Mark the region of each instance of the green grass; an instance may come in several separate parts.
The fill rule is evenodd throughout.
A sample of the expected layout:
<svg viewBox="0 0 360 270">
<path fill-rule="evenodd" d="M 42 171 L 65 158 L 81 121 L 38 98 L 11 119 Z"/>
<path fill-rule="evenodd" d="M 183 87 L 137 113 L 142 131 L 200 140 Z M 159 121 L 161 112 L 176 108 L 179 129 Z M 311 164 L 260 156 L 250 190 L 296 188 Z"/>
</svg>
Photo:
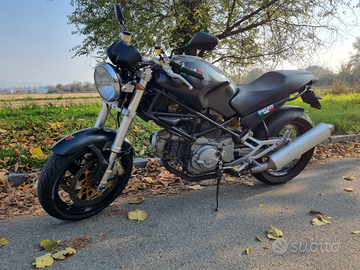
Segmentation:
<svg viewBox="0 0 360 270">
<path fill-rule="evenodd" d="M 348 93 L 350 94 L 332 95 L 324 95 L 322 100 L 320 102 L 323 107 L 319 110 L 310 107 L 310 105 L 303 103 L 301 97 L 294 101 L 286 103 L 289 104 L 300 106 L 304 108 L 306 113 L 313 121 L 315 125 L 321 122 L 332 123 L 335 127 L 334 134 L 342 135 L 347 134 L 356 134 L 360 133 L 360 93 Z"/>
<path fill-rule="evenodd" d="M 94 126 L 102 104 L 96 103 L 89 104 L 85 103 L 55 107 L 50 103 L 45 106 L 41 106 L 33 104 L 18 108 L 11 108 L 11 106 L 6 106 L 0 107 L 0 168 L 14 169 L 14 165 L 41 168 L 44 164 L 47 158 L 41 159 L 31 158 L 30 148 L 34 147 L 39 148 L 49 157 L 52 153 L 50 149 L 53 144 L 68 134 L 78 130 Z M 301 98 L 286 104 L 302 106 L 315 124 L 322 122 L 335 124 L 335 134 L 353 134 L 360 133 L 360 94 L 356 93 L 350 93 L 339 95 L 325 95 L 321 101 L 323 108 L 319 110 L 312 108 L 307 104 L 303 103 Z M 150 155 L 149 134 L 159 129 L 157 125 L 150 121 L 146 122 L 137 117 L 133 122 L 131 131 L 127 136 L 136 150 L 136 156 Z M 109 116 L 106 126 L 111 128 L 115 128 L 115 121 Z"/>
<path fill-rule="evenodd" d="M 0 168 L 12 168 L 16 164 L 22 166 L 28 165 L 30 167 L 41 168 L 46 161 L 46 158 L 41 159 L 31 158 L 30 148 L 40 148 L 48 158 L 52 153 L 50 149 L 53 144 L 68 134 L 78 130 L 94 126 L 99 112 L 101 108 L 101 104 L 94 103 L 88 104 L 84 103 L 75 105 L 74 104 L 56 107 L 50 103 L 45 106 L 41 106 L 33 104 L 18 108 L 11 108 L 10 106 L 0 107 Z M 133 129 L 128 135 L 129 140 L 131 141 L 136 151 L 137 156 L 147 155 L 151 154 L 149 143 L 149 134 L 160 128 L 152 122 L 147 123 L 137 117 L 133 123 Z M 106 126 L 112 128 L 116 128 L 115 120 L 109 116 Z M 10 161 L 3 162 L 10 157 Z"/>
</svg>

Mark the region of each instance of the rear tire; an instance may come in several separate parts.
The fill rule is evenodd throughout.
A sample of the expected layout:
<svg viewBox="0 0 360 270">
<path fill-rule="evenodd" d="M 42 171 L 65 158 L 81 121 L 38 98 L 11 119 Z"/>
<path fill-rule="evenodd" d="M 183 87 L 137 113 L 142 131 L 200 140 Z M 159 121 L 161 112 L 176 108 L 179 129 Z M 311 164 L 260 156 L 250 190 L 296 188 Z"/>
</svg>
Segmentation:
<svg viewBox="0 0 360 270">
<path fill-rule="evenodd" d="M 56 218 L 64 220 L 80 220 L 94 215 L 102 210 L 115 200 L 120 194 L 125 187 L 131 175 L 133 164 L 133 155 L 131 150 L 124 150 L 124 154 L 121 155 L 121 159 L 117 159 L 118 168 L 122 167 L 123 171 L 115 174 L 110 178 L 106 187 L 102 191 L 97 191 L 93 184 L 98 166 L 98 161 L 96 156 L 88 147 L 84 147 L 76 152 L 69 155 L 59 155 L 54 153 L 47 162 L 39 178 L 38 187 L 38 197 L 41 205 L 48 214 Z M 106 160 L 109 156 L 110 152 L 109 148 L 110 142 L 103 142 L 96 146 L 102 153 Z M 127 148 L 131 148 L 129 144 L 125 143 Z"/>
<path fill-rule="evenodd" d="M 311 159 L 314 151 L 314 147 L 306 152 L 298 159 L 290 161 L 288 164 L 281 168 L 276 170 L 269 170 L 262 172 L 253 174 L 254 177 L 260 181 L 267 184 L 279 184 L 284 183 L 292 179 L 298 175 L 307 165 Z M 281 129 L 278 136 L 281 137 L 285 130 L 292 126 L 292 129 L 290 137 L 294 139 L 299 136 L 303 134 L 309 130 L 314 126 L 310 118 L 305 114 L 301 115 L 291 121 Z"/>
</svg>

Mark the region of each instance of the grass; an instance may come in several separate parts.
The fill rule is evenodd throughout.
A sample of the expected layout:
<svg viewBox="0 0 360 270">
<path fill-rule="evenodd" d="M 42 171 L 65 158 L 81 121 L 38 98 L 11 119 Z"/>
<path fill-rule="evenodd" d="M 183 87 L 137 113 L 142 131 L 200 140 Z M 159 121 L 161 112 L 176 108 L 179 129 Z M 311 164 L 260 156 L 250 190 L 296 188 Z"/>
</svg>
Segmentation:
<svg viewBox="0 0 360 270">
<path fill-rule="evenodd" d="M 50 103 L 44 106 L 32 104 L 19 108 L 12 108 L 11 105 L 0 107 L 0 168 L 9 168 L 13 170 L 15 166 L 22 167 L 30 167 L 41 168 L 44 164 L 47 158 L 31 158 L 30 148 L 40 148 L 48 158 L 52 153 L 50 149 L 53 144 L 68 134 L 81 129 L 94 126 L 99 112 L 101 108 L 101 104 L 97 103 L 90 104 L 86 103 L 69 105 L 56 107 Z M 335 95 L 325 94 L 321 103 L 323 108 L 319 110 L 312 108 L 307 104 L 303 103 L 301 98 L 286 104 L 302 106 L 315 124 L 322 122 L 335 124 L 335 134 L 353 134 L 360 133 L 360 93 L 349 93 L 347 94 Z M 127 137 L 132 143 L 136 151 L 136 156 L 150 155 L 149 134 L 159 129 L 157 125 L 150 121 L 146 122 L 137 117 L 132 124 L 132 128 Z M 105 126 L 115 128 L 115 120 L 109 117 Z"/>
<path fill-rule="evenodd" d="M 328 94 L 324 95 L 322 100 L 320 102 L 323 108 L 319 110 L 312 108 L 307 104 L 302 102 L 301 98 L 286 104 L 290 104 L 300 106 L 304 108 L 306 113 L 313 121 L 315 125 L 321 122 L 331 123 L 335 126 L 335 130 L 334 134 L 342 135 L 347 134 L 355 134 L 360 133 L 360 93 L 350 93 L 346 94 L 334 95 Z"/>
</svg>

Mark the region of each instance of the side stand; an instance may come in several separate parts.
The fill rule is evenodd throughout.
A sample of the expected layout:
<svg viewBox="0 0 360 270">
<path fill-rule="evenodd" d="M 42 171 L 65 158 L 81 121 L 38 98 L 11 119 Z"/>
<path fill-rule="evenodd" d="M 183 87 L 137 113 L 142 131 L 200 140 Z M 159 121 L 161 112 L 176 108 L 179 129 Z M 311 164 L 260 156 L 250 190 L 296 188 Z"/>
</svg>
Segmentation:
<svg viewBox="0 0 360 270">
<path fill-rule="evenodd" d="M 220 182 L 222 178 L 223 173 L 219 168 L 216 172 L 217 178 L 217 183 L 216 198 L 216 211 L 219 211 L 219 207 L 218 209 L 219 203 L 219 194 Z"/>
</svg>

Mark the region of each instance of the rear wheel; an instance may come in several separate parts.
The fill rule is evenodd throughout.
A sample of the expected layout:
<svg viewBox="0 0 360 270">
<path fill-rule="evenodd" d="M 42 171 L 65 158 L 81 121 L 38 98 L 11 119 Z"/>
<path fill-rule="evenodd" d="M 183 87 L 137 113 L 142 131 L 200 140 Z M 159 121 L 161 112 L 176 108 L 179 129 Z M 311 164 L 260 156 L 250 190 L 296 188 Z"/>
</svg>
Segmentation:
<svg viewBox="0 0 360 270">
<path fill-rule="evenodd" d="M 38 195 L 41 205 L 48 214 L 56 218 L 66 220 L 80 220 L 91 216 L 101 211 L 117 198 L 125 187 L 130 177 L 133 165 L 133 155 L 131 150 L 125 150 L 123 154 L 116 158 L 115 164 L 116 168 L 110 178 L 107 184 L 103 189 L 99 190 L 93 185 L 96 180 L 95 178 L 99 162 L 97 157 L 87 146 L 69 155 L 59 155 L 54 153 L 48 161 L 43 170 L 40 176 L 38 186 Z M 95 146 L 102 152 L 106 160 L 109 156 L 110 152 L 110 142 L 105 142 Z M 127 143 L 127 148 L 131 147 Z M 102 173 L 98 177 L 102 177 Z"/>
<path fill-rule="evenodd" d="M 314 147 L 306 152 L 298 159 L 293 160 L 283 167 L 276 170 L 269 170 L 262 172 L 253 174 L 254 177 L 260 181 L 269 184 L 280 184 L 288 181 L 292 179 L 298 175 L 307 165 L 312 157 L 314 151 Z M 304 114 L 294 119 L 283 127 L 277 136 L 281 137 L 285 131 L 291 129 L 290 138 L 294 139 L 299 136 L 303 134 L 312 128 L 313 124 L 311 120 L 307 115 Z"/>
</svg>

